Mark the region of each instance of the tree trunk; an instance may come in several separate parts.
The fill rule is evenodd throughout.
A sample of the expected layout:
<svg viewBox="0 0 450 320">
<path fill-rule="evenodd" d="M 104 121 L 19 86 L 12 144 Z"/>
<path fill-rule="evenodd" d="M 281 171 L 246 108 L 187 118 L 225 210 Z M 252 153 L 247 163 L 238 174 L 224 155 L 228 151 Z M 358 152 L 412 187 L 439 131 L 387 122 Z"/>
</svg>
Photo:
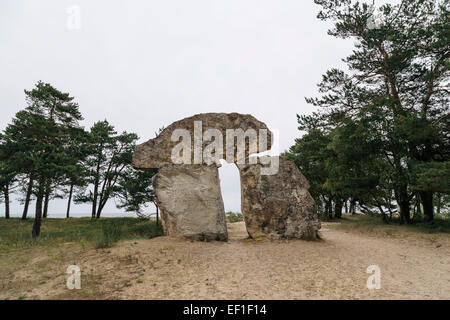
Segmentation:
<svg viewBox="0 0 450 320">
<path fill-rule="evenodd" d="M 98 189 L 98 181 L 95 181 L 94 184 L 93 200 L 92 207 L 92 219 L 94 219 L 96 218 L 97 208 Z"/>
<path fill-rule="evenodd" d="M 440 215 L 441 207 L 441 194 L 439 193 L 437 193 L 437 209 L 436 211 L 437 215 Z"/>
<path fill-rule="evenodd" d="M 39 237 L 40 233 L 41 222 L 44 193 L 44 189 L 41 183 L 36 197 L 36 209 L 32 232 L 32 237 L 35 238 Z"/>
<path fill-rule="evenodd" d="M 159 225 L 159 208 L 156 204 L 156 224 Z"/>
<path fill-rule="evenodd" d="M 50 188 L 47 187 L 45 192 L 44 201 L 43 218 L 47 218 L 48 213 L 48 209 L 50 194 Z"/>
<path fill-rule="evenodd" d="M 10 217 L 10 208 L 9 191 L 9 187 L 7 184 L 4 188 L 5 207 L 5 219 L 9 219 Z"/>
<path fill-rule="evenodd" d="M 350 213 L 353 215 L 357 214 L 356 213 L 356 199 L 352 198 L 351 197 L 350 204 Z"/>
<path fill-rule="evenodd" d="M 415 198 L 415 202 L 413 208 L 413 221 L 417 220 L 418 216 L 419 218 L 420 204 L 420 200 L 418 195 L 416 195 Z"/>
<path fill-rule="evenodd" d="M 327 198 L 329 199 L 326 199 L 325 211 L 327 216 L 328 216 L 329 220 L 330 219 L 334 218 L 332 216 L 332 202 L 331 198 Z"/>
<path fill-rule="evenodd" d="M 386 213 L 383 211 L 385 210 L 383 210 L 381 205 L 378 205 L 378 208 L 382 216 L 383 222 L 385 222 L 387 224 L 389 223 L 387 217 Z"/>
<path fill-rule="evenodd" d="M 409 223 L 411 222 L 410 213 L 410 200 L 408 196 L 407 187 L 406 185 L 401 185 L 403 186 L 399 186 L 399 188 L 394 191 L 395 193 L 395 198 L 397 203 L 399 215 L 400 217 L 400 224 Z"/>
<path fill-rule="evenodd" d="M 98 209 L 96 214 L 96 218 L 99 219 L 101 217 L 101 213 L 103 209 L 104 205 L 105 204 L 99 203 Z"/>
<path fill-rule="evenodd" d="M 350 212 L 348 210 L 348 199 L 345 199 L 345 213 L 346 213 Z"/>
<path fill-rule="evenodd" d="M 100 181 L 100 174 L 101 158 L 103 147 L 103 143 L 101 143 L 100 146 L 97 161 L 96 174 L 94 184 L 93 202 L 92 207 L 92 219 L 96 219 L 97 209 L 98 192 Z"/>
<path fill-rule="evenodd" d="M 106 195 L 101 195 L 100 198 L 98 206 L 97 215 L 96 213 L 96 218 L 99 219 L 104 208 L 109 198 L 109 194 L 104 194 Z"/>
<path fill-rule="evenodd" d="M 407 200 L 401 200 L 399 203 L 399 210 L 400 220 L 400 224 L 409 223 L 411 222 L 410 215 L 410 202 Z"/>
<path fill-rule="evenodd" d="M 99 219 L 101 215 L 101 212 L 103 208 L 103 196 L 104 195 L 100 194 L 100 198 L 98 202 L 98 206 L 96 214 L 96 218 Z"/>
<path fill-rule="evenodd" d="M 422 191 L 421 190 L 420 195 L 421 202 L 423 206 L 424 218 L 426 222 L 429 222 L 433 221 L 434 217 L 433 195 L 433 192 L 429 191 Z"/>
<path fill-rule="evenodd" d="M 30 179 L 28 185 L 26 196 L 23 213 L 22 216 L 22 220 L 26 220 L 29 206 L 30 201 L 33 187 L 33 183 L 34 181 L 32 176 L 30 174 Z"/>
<path fill-rule="evenodd" d="M 70 216 L 70 210 L 72 198 L 74 185 L 75 184 L 71 183 L 68 202 L 67 206 L 66 217 L 67 218 L 71 217 Z"/>
<path fill-rule="evenodd" d="M 334 217 L 338 219 L 340 219 L 342 217 L 342 213 L 343 203 L 342 199 L 338 198 L 335 203 L 335 208 Z"/>
</svg>

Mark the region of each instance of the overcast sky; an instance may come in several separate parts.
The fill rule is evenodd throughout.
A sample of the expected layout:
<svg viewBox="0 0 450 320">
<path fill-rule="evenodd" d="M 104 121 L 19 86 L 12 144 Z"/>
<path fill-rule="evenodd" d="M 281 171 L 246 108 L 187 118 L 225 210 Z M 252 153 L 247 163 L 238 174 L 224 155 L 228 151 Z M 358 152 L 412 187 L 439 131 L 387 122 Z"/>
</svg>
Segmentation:
<svg viewBox="0 0 450 320">
<path fill-rule="evenodd" d="M 91 0 L 87 1 L 39 0 L 2 0 L 0 4 L 0 105 L 1 111 L 0 128 L 4 128 L 17 111 L 25 106 L 24 89 L 31 89 L 38 80 L 50 83 L 59 89 L 74 96 L 85 119 L 82 124 L 88 128 L 96 121 L 106 119 L 119 130 L 136 132 L 142 142 L 154 137 L 155 131 L 185 117 L 204 112 L 235 112 L 251 114 L 271 128 L 280 131 L 280 151 L 287 149 L 301 133 L 297 129 L 296 114 L 310 113 L 315 109 L 304 102 L 304 97 L 317 95 L 316 85 L 327 68 L 342 66 L 341 59 L 351 52 L 353 42 L 335 39 L 327 35 L 328 24 L 317 19 L 318 7 L 310 0 L 160 0 L 132 1 Z M 238 172 L 232 165 L 225 165 L 220 171 L 222 189 L 226 210 L 240 211 L 240 192 Z M 65 201 L 55 200 L 50 205 L 50 217 L 64 213 Z M 80 9 L 80 29 L 73 29 L 74 25 L 68 10 L 71 5 Z M 73 206 L 73 214 L 89 213 L 88 206 Z M 12 215 L 20 214 L 21 205 L 12 203 Z M 120 213 L 111 202 L 104 212 Z M 1 205 L 0 214 L 5 214 Z"/>
</svg>

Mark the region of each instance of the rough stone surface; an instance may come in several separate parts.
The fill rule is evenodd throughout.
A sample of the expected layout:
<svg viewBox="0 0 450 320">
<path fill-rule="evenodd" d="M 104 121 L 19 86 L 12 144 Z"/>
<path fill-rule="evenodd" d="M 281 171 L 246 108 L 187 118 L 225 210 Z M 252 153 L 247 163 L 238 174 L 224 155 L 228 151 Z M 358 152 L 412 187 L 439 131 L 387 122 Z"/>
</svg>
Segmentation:
<svg viewBox="0 0 450 320">
<path fill-rule="evenodd" d="M 239 129 L 246 131 L 253 128 L 258 133 L 260 129 L 267 129 L 267 150 L 270 149 L 272 136 L 266 125 L 249 115 L 234 113 L 206 113 L 192 116 L 173 123 L 163 130 L 157 137 L 137 146 L 133 156 L 133 166 L 138 169 L 156 169 L 173 164 L 171 157 L 172 150 L 180 141 L 171 141 L 172 134 L 175 129 L 185 129 L 189 131 L 193 141 L 194 135 L 194 121 L 201 121 L 203 130 L 212 129 L 217 129 L 222 133 L 223 139 L 223 154 L 225 157 L 226 139 L 226 129 Z M 192 143 L 192 151 L 191 158 L 193 164 L 194 162 L 194 147 Z M 203 148 L 212 142 L 210 141 L 203 141 Z M 248 152 L 248 142 L 246 148 Z M 257 150 L 261 152 L 266 150 Z M 247 156 L 250 154 L 247 152 Z"/>
<path fill-rule="evenodd" d="M 237 165 L 240 172 L 242 200 L 242 211 L 249 236 L 253 238 L 263 237 L 282 238 L 295 238 L 309 240 L 317 239 L 317 232 L 320 228 L 315 202 L 308 191 L 309 183 L 293 162 L 279 157 L 279 169 L 277 174 L 271 175 L 260 175 L 261 164 L 253 165 Z"/>
<path fill-rule="evenodd" d="M 171 236 L 180 236 L 200 240 L 228 240 L 225 215 L 218 174 L 218 160 L 212 164 L 201 161 L 197 163 L 193 160 L 198 158 L 194 150 L 203 150 L 213 142 L 206 139 L 194 147 L 194 136 L 202 137 L 207 129 L 217 129 L 222 136 L 223 152 L 221 159 L 226 156 L 226 129 L 256 130 L 258 138 L 257 142 L 259 147 L 259 129 L 267 129 L 267 148 L 260 148 L 257 153 L 271 148 L 272 135 L 265 124 L 257 120 L 253 116 L 234 113 L 207 113 L 192 116 L 176 122 L 167 127 L 156 137 L 137 147 L 133 156 L 133 166 L 138 169 L 158 169 L 153 181 L 158 205 L 161 211 L 164 233 Z M 242 210 L 249 236 L 254 238 L 262 237 L 316 239 L 320 224 L 318 220 L 315 203 L 308 191 L 309 183 L 292 162 L 279 158 L 279 171 L 273 175 L 261 175 L 261 169 L 266 167 L 261 164 L 249 164 L 249 155 L 256 150 L 249 150 L 248 140 L 245 144 L 245 153 L 240 154 L 241 159 L 246 158 L 245 164 L 236 163 L 237 158 L 233 159 L 239 169 L 241 178 Z M 181 141 L 172 141 L 172 133 L 177 129 L 184 129 L 189 135 L 191 151 L 186 154 L 190 164 L 173 164 L 172 152 Z M 237 140 L 232 147 L 236 157 L 237 153 Z M 201 120 L 201 129 L 197 127 Z"/>
<path fill-rule="evenodd" d="M 181 236 L 197 240 L 219 240 L 226 241 L 228 237 L 227 232 L 223 201 L 220 188 L 220 184 L 217 166 L 191 165 L 172 165 L 160 168 L 153 181 L 158 204 L 161 211 L 162 222 L 165 235 L 174 236 Z"/>
</svg>

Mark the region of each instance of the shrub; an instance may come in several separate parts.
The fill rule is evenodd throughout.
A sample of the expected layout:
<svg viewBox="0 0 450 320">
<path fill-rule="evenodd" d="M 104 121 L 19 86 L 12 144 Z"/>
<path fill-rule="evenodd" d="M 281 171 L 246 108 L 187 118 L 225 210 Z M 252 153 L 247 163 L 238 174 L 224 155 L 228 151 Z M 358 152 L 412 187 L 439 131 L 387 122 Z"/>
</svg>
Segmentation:
<svg viewBox="0 0 450 320">
<path fill-rule="evenodd" d="M 227 212 L 226 214 L 227 220 L 229 223 L 233 223 L 243 221 L 243 215 L 240 213 Z"/>
<path fill-rule="evenodd" d="M 121 223 L 114 221 L 104 221 L 102 224 L 102 233 L 96 244 L 96 248 L 106 248 L 110 247 L 115 243 L 120 240 L 120 239 L 122 232 L 122 227 Z"/>
<path fill-rule="evenodd" d="M 162 235 L 162 228 L 160 224 L 156 224 L 156 222 L 151 220 L 143 220 L 145 221 L 140 221 L 140 222 L 128 227 L 127 234 L 133 238 L 141 238 L 146 239 L 156 237 Z"/>
</svg>

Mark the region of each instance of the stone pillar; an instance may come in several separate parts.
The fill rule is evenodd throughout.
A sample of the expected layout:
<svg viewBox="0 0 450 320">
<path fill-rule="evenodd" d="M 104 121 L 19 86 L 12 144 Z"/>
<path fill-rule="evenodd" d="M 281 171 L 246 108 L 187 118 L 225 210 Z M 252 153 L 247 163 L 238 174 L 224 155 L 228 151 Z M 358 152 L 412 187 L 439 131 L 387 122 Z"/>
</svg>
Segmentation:
<svg viewBox="0 0 450 320">
<path fill-rule="evenodd" d="M 315 202 L 308 190 L 310 185 L 307 180 L 293 163 L 280 157 L 278 173 L 271 175 L 261 175 L 262 164 L 249 164 L 237 165 L 240 171 L 242 204 L 241 208 L 249 235 L 253 238 L 263 237 L 278 238 L 295 238 L 309 240 L 317 239 L 317 232 L 320 228 Z"/>
<path fill-rule="evenodd" d="M 220 182 L 218 174 L 218 168 L 214 165 L 210 166 L 204 165 L 171 165 L 160 168 L 155 176 L 153 181 L 158 205 L 161 210 L 162 223 L 165 235 L 172 236 L 180 236 L 191 239 L 208 241 L 213 240 L 227 241 L 228 239 L 224 206 L 220 188 Z"/>
</svg>

